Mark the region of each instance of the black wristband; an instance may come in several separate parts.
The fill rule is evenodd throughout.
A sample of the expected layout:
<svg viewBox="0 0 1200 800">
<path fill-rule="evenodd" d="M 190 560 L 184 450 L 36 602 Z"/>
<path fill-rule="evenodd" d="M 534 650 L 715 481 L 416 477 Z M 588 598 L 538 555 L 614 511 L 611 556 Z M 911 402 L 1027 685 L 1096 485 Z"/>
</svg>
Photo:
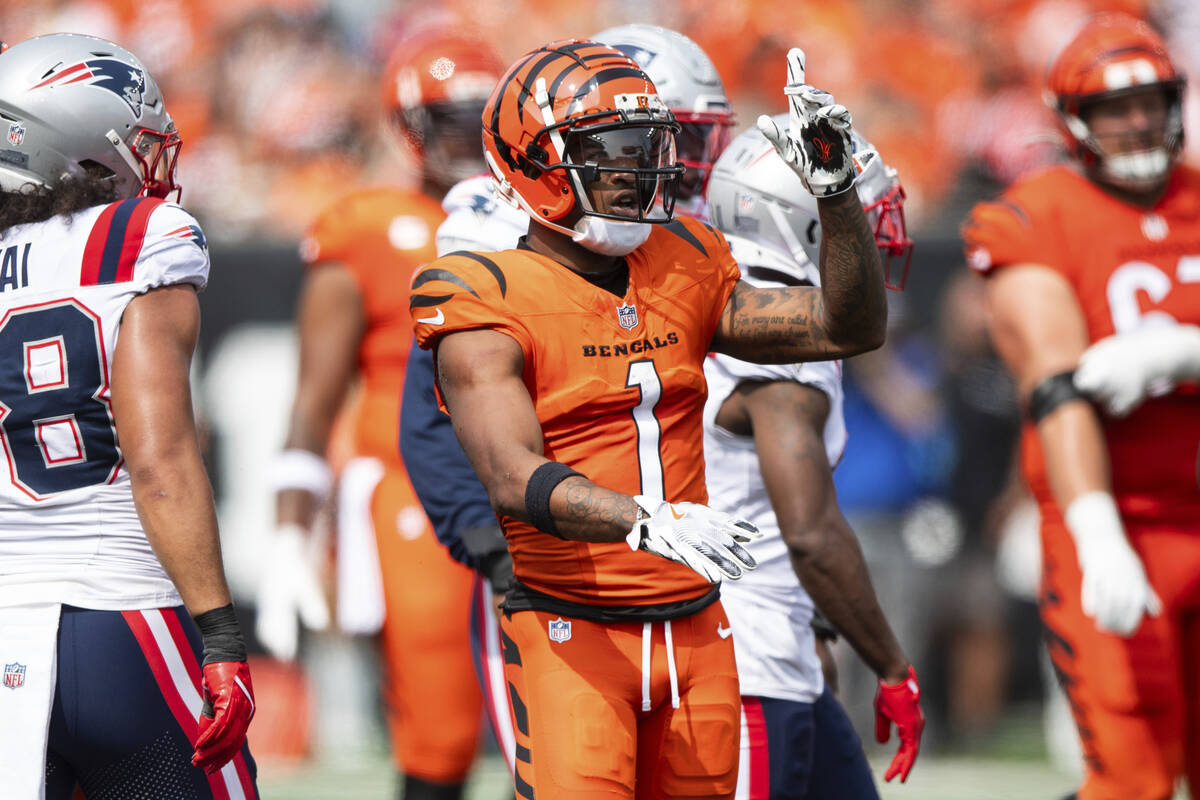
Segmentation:
<svg viewBox="0 0 1200 800">
<path fill-rule="evenodd" d="M 550 535 L 558 536 L 557 528 L 550 510 L 550 497 L 555 487 L 568 477 L 577 476 L 583 477 L 580 473 L 559 462 L 549 461 L 536 468 L 530 477 L 525 490 L 525 504 L 530 523 L 539 530 Z"/>
<path fill-rule="evenodd" d="M 196 625 L 200 632 L 204 651 L 202 667 L 214 662 L 243 662 L 247 660 L 246 646 L 232 604 L 228 604 L 193 617 Z"/>
<path fill-rule="evenodd" d="M 1087 401 L 1086 397 L 1073 383 L 1074 370 L 1054 374 L 1041 381 L 1033 390 L 1030 397 L 1028 412 L 1031 419 L 1036 424 L 1063 404 L 1078 400 Z"/>
</svg>

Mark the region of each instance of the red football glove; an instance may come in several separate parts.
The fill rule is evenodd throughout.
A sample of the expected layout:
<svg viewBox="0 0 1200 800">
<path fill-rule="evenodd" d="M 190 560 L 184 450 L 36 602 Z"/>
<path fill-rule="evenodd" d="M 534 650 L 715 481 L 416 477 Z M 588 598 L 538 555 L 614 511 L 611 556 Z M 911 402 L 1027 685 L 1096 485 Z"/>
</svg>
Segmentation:
<svg viewBox="0 0 1200 800">
<path fill-rule="evenodd" d="M 924 716 L 919 704 L 920 690 L 914 670 L 910 665 L 907 678 L 898 684 L 888 684 L 880 681 L 875 700 L 876 720 L 876 739 L 881 744 L 889 741 L 891 724 L 895 723 L 900 746 L 884 776 L 884 781 L 890 781 L 899 773 L 901 782 L 905 782 L 917 758 L 921 736 L 925 722 Z"/>
<path fill-rule="evenodd" d="M 255 705 L 249 667 L 244 661 L 216 661 L 204 666 L 202 672 L 202 686 L 204 705 L 198 721 L 198 732 L 192 764 L 203 769 L 210 774 L 217 772 L 236 755 L 246 740 L 247 729 L 255 711 Z"/>
</svg>

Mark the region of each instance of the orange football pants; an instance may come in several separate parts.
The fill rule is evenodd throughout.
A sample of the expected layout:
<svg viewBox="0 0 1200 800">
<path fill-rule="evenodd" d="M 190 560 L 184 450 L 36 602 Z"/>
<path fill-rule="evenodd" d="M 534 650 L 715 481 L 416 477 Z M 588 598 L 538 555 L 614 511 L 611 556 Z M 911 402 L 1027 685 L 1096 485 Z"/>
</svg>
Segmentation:
<svg viewBox="0 0 1200 800">
<path fill-rule="evenodd" d="M 719 601 L 689 617 L 656 623 L 597 623 L 536 611 L 521 611 L 501 619 L 501 635 L 516 732 L 516 788 L 519 798 L 543 800 L 613 800 L 617 798 L 733 798 L 736 785 L 740 729 L 740 701 L 732 640 L 728 636 L 729 624 Z"/>
<path fill-rule="evenodd" d="M 371 510 L 378 546 L 385 601 L 382 647 L 385 664 L 387 715 L 395 760 L 406 775 L 441 783 L 463 782 L 475 758 L 480 737 L 482 700 L 473 665 L 469 638 L 473 571 L 453 561 L 436 539 L 405 474 L 389 470 L 374 491 Z"/>
<path fill-rule="evenodd" d="M 1043 522 L 1042 535 L 1044 564 L 1041 609 L 1050 657 L 1067 694 L 1080 736 L 1085 760 L 1085 779 L 1077 796 L 1082 800 L 1170 800 L 1177 778 L 1187 773 L 1193 798 L 1200 798 L 1200 527 L 1189 530 L 1127 526 L 1129 541 L 1142 560 L 1151 585 L 1163 603 L 1163 614 L 1146 618 L 1129 639 L 1099 631 L 1081 609 L 1081 575 L 1072 538 L 1060 518 Z"/>
</svg>

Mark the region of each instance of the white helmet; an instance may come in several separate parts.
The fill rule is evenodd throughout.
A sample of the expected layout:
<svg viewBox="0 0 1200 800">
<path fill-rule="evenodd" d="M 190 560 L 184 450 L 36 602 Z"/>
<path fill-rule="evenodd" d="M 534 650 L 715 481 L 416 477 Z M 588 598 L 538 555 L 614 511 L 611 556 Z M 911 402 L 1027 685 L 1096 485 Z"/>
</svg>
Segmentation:
<svg viewBox="0 0 1200 800">
<path fill-rule="evenodd" d="M 100 38 L 75 34 L 49 34 L 15 44 L 0 53 L 0 124 L 7 126 L 7 139 L 0 142 L 0 191 L 16 191 L 27 185 L 52 188 L 68 177 L 109 177 L 119 197 L 149 196 L 163 197 L 180 192 L 174 176 L 180 140 L 157 85 L 140 60 L 122 47 Z"/>
<path fill-rule="evenodd" d="M 822 235 L 816 199 L 755 126 L 739 134 L 715 163 L 706 195 L 712 222 L 730 239 L 750 240 L 759 254 L 768 251 L 777 259 L 773 269 L 791 263 L 796 277 L 811 280 L 805 262 L 818 263 Z M 886 286 L 900 291 L 906 281 L 913 245 L 907 234 L 903 212 L 904 192 L 895 170 L 887 166 L 874 146 L 852 128 L 853 156 L 859 173 L 855 185 L 883 256 Z M 773 117 L 780 130 L 788 129 L 787 113 Z"/>
<path fill-rule="evenodd" d="M 734 117 L 720 77 L 710 58 L 694 41 L 679 32 L 649 24 L 629 24 L 604 30 L 590 38 L 616 48 L 632 58 L 650 78 L 662 100 L 672 112 L 682 131 L 675 136 L 677 163 L 686 168 L 678 188 L 679 201 L 684 202 L 692 198 L 701 200 L 714 163 L 731 138 Z"/>
</svg>

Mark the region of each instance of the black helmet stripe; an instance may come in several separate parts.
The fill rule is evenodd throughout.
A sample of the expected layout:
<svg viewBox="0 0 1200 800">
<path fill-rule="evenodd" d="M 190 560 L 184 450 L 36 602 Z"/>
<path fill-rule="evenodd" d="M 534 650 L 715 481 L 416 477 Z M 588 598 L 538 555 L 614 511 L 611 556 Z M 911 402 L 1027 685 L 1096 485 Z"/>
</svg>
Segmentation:
<svg viewBox="0 0 1200 800">
<path fill-rule="evenodd" d="M 548 93 L 551 98 L 556 97 L 559 89 L 562 83 L 568 76 L 574 72 L 576 65 L 571 65 L 565 69 L 551 82 Z M 602 51 L 582 57 L 582 61 L 605 59 L 613 59 L 613 53 Z M 578 66 L 586 66 L 586 64 L 581 64 Z"/>
<path fill-rule="evenodd" d="M 594 75 L 578 89 L 572 99 L 573 103 L 581 100 L 602 83 L 624 77 L 630 77 L 641 78 L 649 84 L 649 80 L 643 71 L 636 67 L 623 66 L 603 70 Z"/>
<path fill-rule="evenodd" d="M 520 80 L 521 90 L 517 100 L 517 109 L 518 119 L 523 122 L 524 103 L 533 92 L 532 87 L 536 85 L 536 79 L 544 68 L 561 56 L 565 55 L 574 58 L 578 63 L 582 63 L 574 52 L 588 46 L 595 46 L 595 42 L 584 41 L 563 45 L 552 50 L 540 49 L 530 56 L 540 52 L 546 53 Z M 500 102 L 493 113 L 493 129 L 498 131 Z"/>
</svg>

